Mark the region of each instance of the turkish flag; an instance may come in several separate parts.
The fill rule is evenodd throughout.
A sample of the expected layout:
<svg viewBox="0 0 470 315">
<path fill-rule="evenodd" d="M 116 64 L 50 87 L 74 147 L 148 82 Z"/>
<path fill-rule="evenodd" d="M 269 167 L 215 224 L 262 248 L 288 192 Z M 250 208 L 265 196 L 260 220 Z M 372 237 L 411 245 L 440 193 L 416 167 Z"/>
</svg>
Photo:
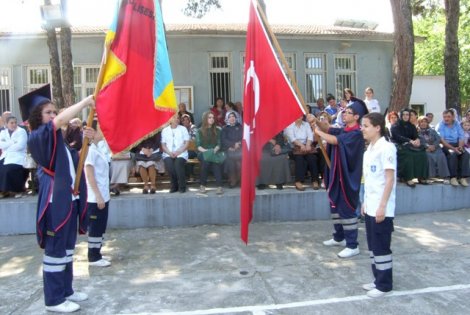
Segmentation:
<svg viewBox="0 0 470 315">
<path fill-rule="evenodd" d="M 256 7 L 256 0 L 251 0 L 250 5 L 250 14 L 247 32 L 245 66 L 243 128 L 242 164 L 241 201 L 240 215 L 241 219 L 241 239 L 248 244 L 248 227 L 253 215 L 253 204 L 255 197 L 255 182 L 259 172 L 259 163 L 261 158 L 263 146 L 276 135 L 299 117 L 304 114 L 303 108 L 280 65 Z"/>
</svg>

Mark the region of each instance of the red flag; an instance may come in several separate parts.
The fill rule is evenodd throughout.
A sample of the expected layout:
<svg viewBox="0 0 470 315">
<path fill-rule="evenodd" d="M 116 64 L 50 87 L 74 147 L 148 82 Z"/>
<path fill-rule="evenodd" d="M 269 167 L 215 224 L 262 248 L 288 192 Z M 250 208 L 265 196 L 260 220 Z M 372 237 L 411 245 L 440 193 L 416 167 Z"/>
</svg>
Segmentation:
<svg viewBox="0 0 470 315">
<path fill-rule="evenodd" d="M 243 117 L 244 123 L 242 155 L 241 214 L 241 239 L 248 244 L 248 226 L 251 221 L 253 204 L 255 197 L 255 182 L 259 172 L 259 163 L 264 145 L 277 134 L 284 129 L 304 113 L 303 107 L 294 92 L 280 65 L 256 7 L 255 0 L 251 0 L 250 5 L 250 16 L 247 32 L 245 68 L 244 110 Z"/>
<path fill-rule="evenodd" d="M 97 112 L 101 128 L 111 150 L 115 153 L 128 149 L 155 132 L 165 124 L 177 110 L 176 100 L 163 27 L 163 22 L 158 0 L 136 0 L 132 1 L 121 1 L 114 21 L 106 37 L 105 62 L 101 71 L 104 71 L 103 82 L 96 101 L 97 105 Z"/>
</svg>

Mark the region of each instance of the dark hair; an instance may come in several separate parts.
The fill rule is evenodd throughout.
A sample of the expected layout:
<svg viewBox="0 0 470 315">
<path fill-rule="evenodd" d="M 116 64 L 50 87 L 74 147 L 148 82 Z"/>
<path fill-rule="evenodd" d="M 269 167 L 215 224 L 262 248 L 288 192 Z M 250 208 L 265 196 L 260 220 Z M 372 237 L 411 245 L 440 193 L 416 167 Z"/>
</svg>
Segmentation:
<svg viewBox="0 0 470 315">
<path fill-rule="evenodd" d="M 425 116 L 429 116 L 430 115 L 434 117 L 434 114 L 431 112 L 427 112 L 425 115 Z"/>
<path fill-rule="evenodd" d="M 448 114 L 450 113 L 453 117 L 454 116 L 454 112 L 450 109 L 447 109 L 443 111 L 443 115 Z"/>
<path fill-rule="evenodd" d="M 331 100 L 336 100 L 336 99 L 332 94 L 328 94 L 326 98 L 327 102 L 329 102 Z"/>
<path fill-rule="evenodd" d="M 375 126 L 380 126 L 380 132 L 381 136 L 385 136 L 387 134 L 386 132 L 385 123 L 385 119 L 382 115 L 382 114 L 375 112 L 367 114 L 364 117 L 363 115 L 363 119 L 368 118 L 372 126 L 377 127 Z"/>
<path fill-rule="evenodd" d="M 410 109 L 409 112 L 410 114 L 413 113 L 416 115 L 414 116 L 418 116 L 417 110 L 416 112 L 414 109 Z"/>
<path fill-rule="evenodd" d="M 42 112 L 43 108 L 47 105 L 52 103 L 48 102 L 43 104 L 42 104 L 33 108 L 28 119 L 28 122 L 31 130 L 35 130 L 39 128 L 43 123 Z"/>
</svg>

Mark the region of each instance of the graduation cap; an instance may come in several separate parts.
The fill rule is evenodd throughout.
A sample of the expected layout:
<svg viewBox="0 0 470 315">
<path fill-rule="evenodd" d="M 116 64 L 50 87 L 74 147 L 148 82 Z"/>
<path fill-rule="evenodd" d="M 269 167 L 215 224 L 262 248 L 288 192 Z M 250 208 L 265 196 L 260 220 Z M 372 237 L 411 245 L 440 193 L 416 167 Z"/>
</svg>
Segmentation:
<svg viewBox="0 0 470 315">
<path fill-rule="evenodd" d="M 19 98 L 18 101 L 19 102 L 22 119 L 24 121 L 28 120 L 31 113 L 35 107 L 51 102 L 51 94 L 50 83 L 43 86 L 24 95 Z"/>
<path fill-rule="evenodd" d="M 351 102 L 352 102 L 348 107 L 352 108 L 355 114 L 359 115 L 359 120 L 362 119 L 363 116 L 369 113 L 369 112 L 366 105 L 363 100 L 353 97 L 351 97 Z"/>
</svg>

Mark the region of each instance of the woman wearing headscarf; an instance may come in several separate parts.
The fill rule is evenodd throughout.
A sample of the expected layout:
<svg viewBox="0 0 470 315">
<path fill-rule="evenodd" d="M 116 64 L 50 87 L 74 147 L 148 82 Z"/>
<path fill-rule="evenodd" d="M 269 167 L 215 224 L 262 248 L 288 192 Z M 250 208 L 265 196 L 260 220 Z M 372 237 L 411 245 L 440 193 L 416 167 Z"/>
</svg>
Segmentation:
<svg viewBox="0 0 470 315">
<path fill-rule="evenodd" d="M 400 114 L 400 118 L 396 124 L 392 126 L 391 132 L 393 142 L 395 142 L 397 146 L 398 166 L 398 177 L 404 180 L 409 187 L 415 187 L 414 178 L 417 178 L 421 184 L 428 184 L 428 167 L 424 144 L 420 141 L 416 127 L 410 123 L 410 109 L 403 109 Z"/>
</svg>

